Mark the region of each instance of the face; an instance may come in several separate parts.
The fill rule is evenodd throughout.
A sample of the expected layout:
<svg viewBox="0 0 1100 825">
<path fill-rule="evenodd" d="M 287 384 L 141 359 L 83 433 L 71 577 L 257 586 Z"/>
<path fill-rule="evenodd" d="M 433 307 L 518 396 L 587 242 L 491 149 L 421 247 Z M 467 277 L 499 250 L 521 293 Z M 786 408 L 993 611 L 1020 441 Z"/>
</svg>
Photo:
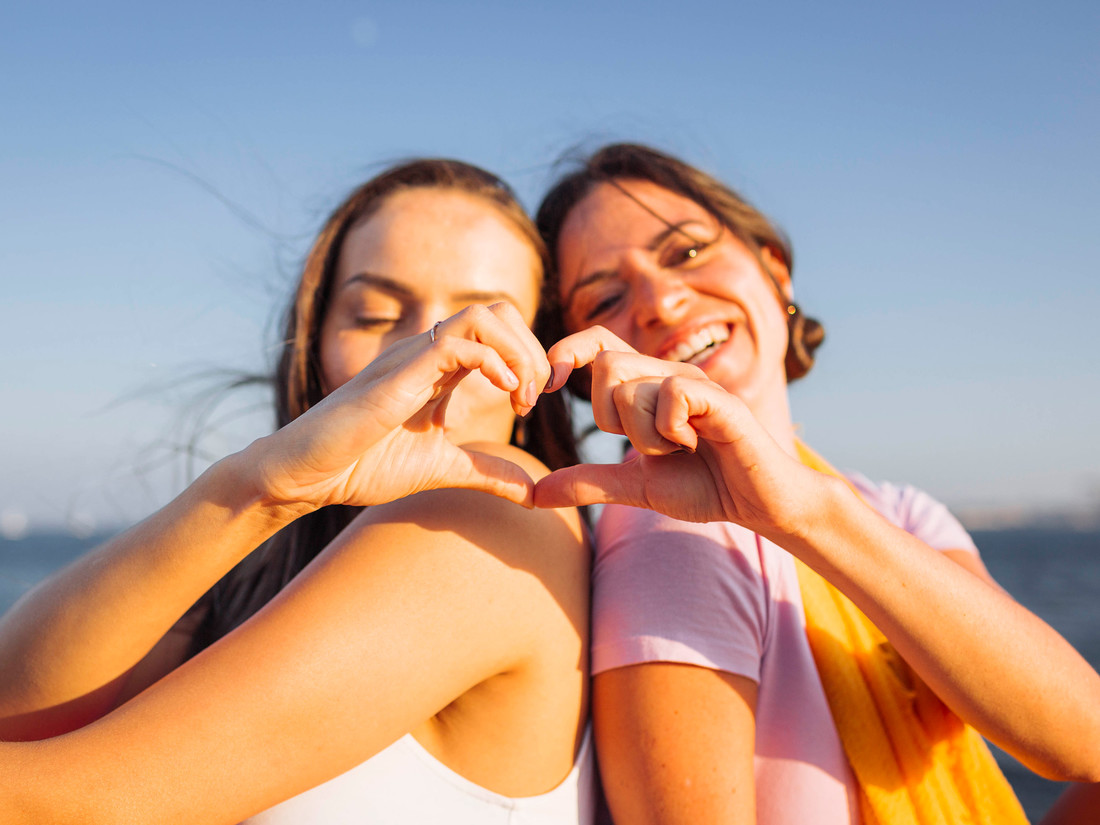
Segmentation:
<svg viewBox="0 0 1100 825">
<path fill-rule="evenodd" d="M 531 244 L 504 214 L 484 199 L 459 191 L 422 188 L 390 194 L 374 214 L 348 231 L 339 256 L 329 308 L 322 323 L 320 348 L 325 391 L 330 392 L 352 378 L 383 350 L 399 340 L 422 332 L 471 304 L 512 303 L 530 325 L 537 308 L 541 262 Z M 475 372 L 460 382 L 447 406 L 447 431 L 454 442 L 482 441 L 508 442 L 514 416 L 507 396 Z"/>
<path fill-rule="evenodd" d="M 636 201 L 611 184 L 601 183 L 573 208 L 563 225 L 559 240 L 560 288 L 567 328 L 571 331 L 602 324 L 640 352 L 667 360 L 688 361 L 701 367 L 710 378 L 752 405 L 763 393 L 785 392 L 784 358 L 787 344 L 786 305 L 753 254 L 697 203 L 647 181 L 617 181 Z M 789 290 L 789 274 L 782 264 L 765 251 L 765 260 L 782 289 Z"/>
</svg>

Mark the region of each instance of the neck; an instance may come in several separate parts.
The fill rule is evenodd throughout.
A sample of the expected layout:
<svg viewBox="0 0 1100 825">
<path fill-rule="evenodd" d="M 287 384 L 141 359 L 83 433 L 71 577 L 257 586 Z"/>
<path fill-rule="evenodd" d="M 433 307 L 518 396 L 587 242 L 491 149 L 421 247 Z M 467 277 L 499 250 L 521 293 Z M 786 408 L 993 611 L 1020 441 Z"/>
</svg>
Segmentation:
<svg viewBox="0 0 1100 825">
<path fill-rule="evenodd" d="M 750 409 L 756 419 L 785 451 L 793 457 L 797 457 L 794 430 L 788 394 L 785 380 L 781 380 L 777 385 L 762 393 L 752 402 L 747 402 Z"/>
</svg>

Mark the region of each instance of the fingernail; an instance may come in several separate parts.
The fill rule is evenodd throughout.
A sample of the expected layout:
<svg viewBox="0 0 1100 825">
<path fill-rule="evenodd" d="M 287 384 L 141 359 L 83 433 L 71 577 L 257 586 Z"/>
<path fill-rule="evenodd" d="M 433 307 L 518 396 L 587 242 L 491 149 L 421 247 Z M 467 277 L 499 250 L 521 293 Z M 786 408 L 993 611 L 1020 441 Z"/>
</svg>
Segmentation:
<svg viewBox="0 0 1100 825">
<path fill-rule="evenodd" d="M 690 455 L 696 452 L 694 449 L 684 446 L 682 446 L 677 449 L 671 452 L 670 455 Z"/>
<path fill-rule="evenodd" d="M 538 399 L 540 393 L 539 392 L 536 383 L 532 380 L 527 386 L 525 392 L 525 401 L 528 406 L 534 406 Z"/>
<path fill-rule="evenodd" d="M 554 370 L 552 365 L 550 368 L 550 374 L 548 379 L 543 389 L 544 393 L 549 391 L 554 384 Z"/>
</svg>

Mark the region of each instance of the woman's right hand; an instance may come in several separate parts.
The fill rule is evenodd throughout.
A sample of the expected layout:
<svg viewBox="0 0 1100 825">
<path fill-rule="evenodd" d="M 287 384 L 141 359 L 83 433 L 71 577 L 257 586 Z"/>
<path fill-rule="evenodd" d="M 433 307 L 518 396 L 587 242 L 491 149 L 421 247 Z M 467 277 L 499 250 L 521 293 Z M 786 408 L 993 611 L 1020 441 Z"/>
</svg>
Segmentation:
<svg viewBox="0 0 1100 825">
<path fill-rule="evenodd" d="M 513 409 L 521 416 L 529 412 L 549 378 L 551 369 L 542 349 L 515 307 L 503 302 L 489 307 L 471 306 L 434 326 L 434 330 L 404 339 L 384 351 L 360 373 L 290 424 L 246 449 L 256 473 L 260 496 L 271 503 L 313 509 L 334 503 L 364 506 L 391 501 L 423 490 L 451 487 L 477 489 L 531 507 L 534 485 L 528 474 L 510 461 L 465 449 L 451 441 L 446 430 L 446 409 L 452 392 L 469 372 L 478 371 L 499 389 L 510 394 Z"/>
</svg>

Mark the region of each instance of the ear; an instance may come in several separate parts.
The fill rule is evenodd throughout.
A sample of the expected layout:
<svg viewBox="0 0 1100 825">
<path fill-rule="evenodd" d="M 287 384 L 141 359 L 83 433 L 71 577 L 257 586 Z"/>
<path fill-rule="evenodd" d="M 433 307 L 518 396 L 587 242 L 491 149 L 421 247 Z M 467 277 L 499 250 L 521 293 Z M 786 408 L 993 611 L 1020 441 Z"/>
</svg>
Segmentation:
<svg viewBox="0 0 1100 825">
<path fill-rule="evenodd" d="M 760 252 L 762 261 L 777 288 L 787 302 L 793 301 L 793 289 L 790 271 L 782 256 L 770 247 L 762 246 Z"/>
</svg>

